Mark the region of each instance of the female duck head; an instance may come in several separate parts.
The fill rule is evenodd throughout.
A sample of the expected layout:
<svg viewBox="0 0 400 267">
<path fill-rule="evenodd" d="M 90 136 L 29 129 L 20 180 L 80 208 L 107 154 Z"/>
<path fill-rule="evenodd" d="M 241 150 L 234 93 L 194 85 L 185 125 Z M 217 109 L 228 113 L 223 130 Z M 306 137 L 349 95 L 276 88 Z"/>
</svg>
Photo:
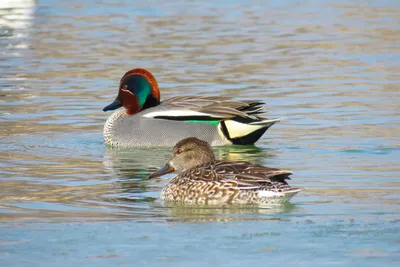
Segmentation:
<svg viewBox="0 0 400 267">
<path fill-rule="evenodd" d="M 150 175 L 150 178 L 154 178 L 170 172 L 176 171 L 179 173 L 193 168 L 199 165 L 215 161 L 215 157 L 211 148 L 209 144 L 205 141 L 199 139 L 195 137 L 190 137 L 184 139 L 180 141 L 174 146 L 172 158 L 170 160 L 166 165 L 154 173 Z"/>
<path fill-rule="evenodd" d="M 123 106 L 125 108 L 128 115 L 132 115 L 144 109 L 158 105 L 160 102 L 160 94 L 157 82 L 153 75 L 148 71 L 144 69 L 137 68 L 129 71 L 121 78 L 118 95 L 114 102 L 104 108 L 103 111 L 114 110 Z"/>
</svg>

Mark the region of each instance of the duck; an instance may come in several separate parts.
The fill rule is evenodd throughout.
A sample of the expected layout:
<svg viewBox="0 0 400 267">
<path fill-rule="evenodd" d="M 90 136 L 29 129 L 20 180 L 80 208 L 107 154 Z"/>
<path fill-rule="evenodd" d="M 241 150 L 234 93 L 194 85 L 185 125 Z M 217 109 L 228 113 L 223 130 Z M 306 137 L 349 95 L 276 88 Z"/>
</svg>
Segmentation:
<svg viewBox="0 0 400 267">
<path fill-rule="evenodd" d="M 286 202 L 303 189 L 289 186 L 286 180 L 290 179 L 291 172 L 290 171 L 256 165 L 248 162 L 236 161 L 216 161 L 213 151 L 208 143 L 195 137 L 190 137 L 180 141 L 174 146 L 171 158 L 166 165 L 150 175 L 149 178 L 155 178 L 176 171 L 177 175 L 161 190 L 161 200 L 168 203 L 195 204 L 205 205 L 224 204 L 277 204 Z"/>
<path fill-rule="evenodd" d="M 264 103 L 260 101 L 234 101 L 231 97 L 215 96 L 177 96 L 161 101 L 160 92 L 157 81 L 150 71 L 140 68 L 135 68 L 125 73 L 120 81 L 117 97 L 112 103 L 103 108 L 103 111 L 111 111 L 123 107 L 124 109 L 115 111 L 105 122 L 103 133 L 105 143 L 113 147 L 173 147 L 178 141 L 188 137 L 194 136 L 206 141 L 213 146 L 238 145 L 250 145 L 255 143 L 271 126 L 280 121 L 280 119 L 268 119 L 261 116 L 267 113 L 263 110 Z"/>
</svg>

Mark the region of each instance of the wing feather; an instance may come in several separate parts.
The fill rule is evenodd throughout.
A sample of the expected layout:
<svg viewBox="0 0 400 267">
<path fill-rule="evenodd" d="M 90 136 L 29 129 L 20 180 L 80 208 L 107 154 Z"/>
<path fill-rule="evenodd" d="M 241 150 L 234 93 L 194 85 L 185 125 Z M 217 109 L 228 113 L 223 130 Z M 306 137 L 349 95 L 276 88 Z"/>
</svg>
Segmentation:
<svg viewBox="0 0 400 267">
<path fill-rule="evenodd" d="M 242 189 L 252 189 L 261 188 L 267 185 L 276 184 L 287 185 L 286 181 L 292 173 L 290 171 L 266 167 L 245 162 L 217 161 L 219 162 L 208 163 L 204 164 L 180 174 L 180 178 L 210 182 L 228 183 Z"/>
<path fill-rule="evenodd" d="M 179 117 L 187 119 L 196 119 L 196 117 L 204 119 L 208 117 L 210 120 L 215 119 L 229 119 L 240 118 L 250 122 L 255 122 L 265 118 L 260 118 L 255 115 L 265 114 L 264 109 L 264 103 L 259 101 L 235 101 L 228 97 L 192 96 L 178 96 L 163 101 L 157 106 L 146 112 L 145 116 L 147 117 L 167 119 L 179 119 Z"/>
</svg>

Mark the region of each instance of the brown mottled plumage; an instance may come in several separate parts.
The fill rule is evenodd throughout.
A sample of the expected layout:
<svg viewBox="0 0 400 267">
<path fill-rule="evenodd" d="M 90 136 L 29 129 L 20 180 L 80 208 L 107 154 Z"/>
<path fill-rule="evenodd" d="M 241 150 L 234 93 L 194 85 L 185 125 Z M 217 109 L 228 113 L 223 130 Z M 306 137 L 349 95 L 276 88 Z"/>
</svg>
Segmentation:
<svg viewBox="0 0 400 267">
<path fill-rule="evenodd" d="M 244 162 L 220 161 L 216 161 L 213 153 L 208 143 L 194 137 L 190 137 L 180 141 L 176 144 L 173 150 L 173 156 L 166 166 L 151 175 L 151 177 L 157 177 L 169 172 L 177 171 L 178 175 L 161 191 L 161 198 L 166 201 L 200 204 L 217 204 L 228 203 L 247 204 L 280 203 L 287 201 L 302 189 L 298 188 L 293 188 L 288 185 L 286 181 L 292 173 L 289 171 L 271 168 Z"/>
</svg>

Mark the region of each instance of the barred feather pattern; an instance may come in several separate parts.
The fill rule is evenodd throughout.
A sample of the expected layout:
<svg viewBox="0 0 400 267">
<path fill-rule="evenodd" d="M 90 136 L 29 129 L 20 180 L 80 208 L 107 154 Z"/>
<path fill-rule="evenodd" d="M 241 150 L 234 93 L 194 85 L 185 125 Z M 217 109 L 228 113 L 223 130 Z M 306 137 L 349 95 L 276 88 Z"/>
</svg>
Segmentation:
<svg viewBox="0 0 400 267">
<path fill-rule="evenodd" d="M 219 204 L 223 203 L 244 204 L 258 204 L 281 203 L 287 201 L 302 189 L 297 188 L 293 188 L 288 185 L 286 181 L 292 173 L 289 171 L 265 167 L 244 162 L 217 161 L 200 165 L 199 166 L 179 174 L 162 190 L 161 197 L 164 201 L 179 202 L 193 204 Z"/>
</svg>

